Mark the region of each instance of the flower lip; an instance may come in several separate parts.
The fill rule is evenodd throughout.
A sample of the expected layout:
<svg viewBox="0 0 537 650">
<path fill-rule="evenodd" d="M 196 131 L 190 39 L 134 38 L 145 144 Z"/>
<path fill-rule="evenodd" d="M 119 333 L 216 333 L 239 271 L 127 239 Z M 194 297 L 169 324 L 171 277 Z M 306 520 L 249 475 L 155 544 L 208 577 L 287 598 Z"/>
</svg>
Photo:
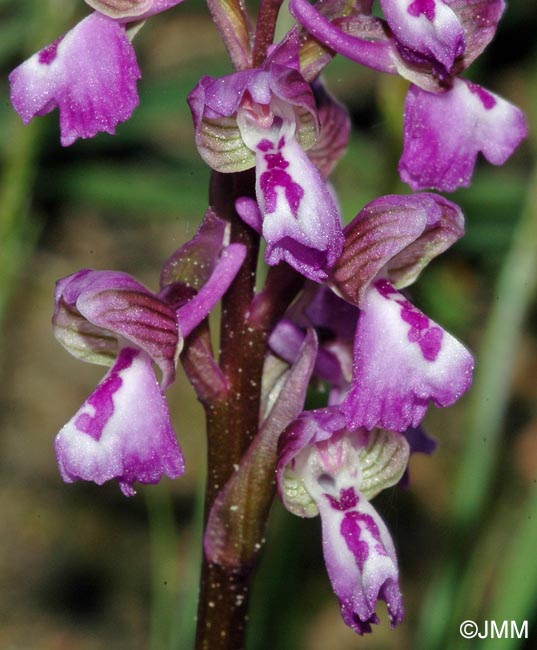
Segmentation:
<svg viewBox="0 0 537 650">
<path fill-rule="evenodd" d="M 71 145 L 77 138 L 90 138 L 101 132 L 114 134 L 118 124 L 130 118 L 139 101 L 137 90 L 137 82 L 141 75 L 134 50 L 123 25 L 104 15 L 95 12 L 81 21 L 63 37 L 34 55 L 10 73 L 11 97 L 12 104 L 26 125 L 36 116 L 43 116 L 58 107 L 60 114 L 61 143 L 65 146 Z"/>
<path fill-rule="evenodd" d="M 405 106 L 404 149 L 399 165 L 400 177 L 415 190 L 433 188 L 443 191 L 450 191 L 469 186 L 479 151 L 493 164 L 504 164 L 528 133 L 526 120 L 522 111 L 504 99 L 465 79 L 455 79 L 450 89 L 441 95 L 429 93 L 412 84 L 409 89 Z"/>
<path fill-rule="evenodd" d="M 369 430 L 378 427 L 403 433 L 410 427 L 418 427 L 431 401 L 438 407 L 450 406 L 461 397 L 472 384 L 473 358 L 463 345 L 417 309 L 384 278 L 378 278 L 366 291 L 355 336 L 353 374 L 351 386 L 341 407 L 350 429 L 364 427 Z"/>
<path fill-rule="evenodd" d="M 75 415 L 60 431 L 55 442 L 57 458 L 63 481 L 91 480 L 100 485 L 112 479 L 117 479 L 124 494 L 128 496 L 134 495 L 133 482 L 153 484 L 159 482 L 164 473 L 172 479 L 184 474 L 184 459 L 176 439 L 165 399 L 156 379 L 150 356 L 140 349 L 128 347 L 122 348 L 114 365 Z"/>
</svg>

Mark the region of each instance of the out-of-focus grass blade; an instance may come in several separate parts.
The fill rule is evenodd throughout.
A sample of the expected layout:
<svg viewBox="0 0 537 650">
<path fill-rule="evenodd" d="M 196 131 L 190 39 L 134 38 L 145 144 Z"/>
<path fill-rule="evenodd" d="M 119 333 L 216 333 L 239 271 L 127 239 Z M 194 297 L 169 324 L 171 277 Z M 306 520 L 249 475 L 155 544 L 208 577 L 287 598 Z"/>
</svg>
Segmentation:
<svg viewBox="0 0 537 650">
<path fill-rule="evenodd" d="M 472 395 L 471 420 L 468 429 L 468 436 L 454 498 L 454 511 L 455 523 L 463 529 L 472 525 L 482 510 L 490 484 L 490 479 L 497 453 L 498 442 L 505 413 L 518 342 L 524 319 L 537 287 L 537 183 L 537 167 L 529 180 L 526 204 L 510 249 L 505 259 L 496 289 L 497 300 L 494 305 L 484 339 Z"/>
<path fill-rule="evenodd" d="M 209 171 L 200 164 L 198 168 L 172 170 L 168 167 L 159 168 L 139 166 L 92 164 L 83 166 L 73 166 L 66 170 L 54 173 L 54 184 L 46 172 L 41 175 L 39 188 L 42 195 L 46 196 L 49 188 L 53 199 L 58 190 L 69 200 L 88 204 L 102 210 L 113 210 L 118 218 L 126 216 L 143 220 L 158 217 L 169 220 L 198 217 L 204 214 L 207 206 L 207 188 Z"/>
<path fill-rule="evenodd" d="M 11 58 L 13 54 L 17 50 L 27 31 L 27 23 L 24 16 L 14 17 L 0 24 L 0 66 L 4 66 Z"/>
<path fill-rule="evenodd" d="M 427 644 L 417 646 L 428 650 L 446 649 L 445 637 L 450 634 L 449 625 L 454 622 L 453 614 L 459 600 L 464 598 L 463 585 L 453 583 L 452 575 L 459 575 L 466 560 L 465 549 L 460 546 L 463 539 L 468 545 L 473 541 L 470 536 L 475 531 L 484 514 L 499 449 L 499 442 L 510 392 L 510 386 L 521 329 L 537 286 L 537 167 L 530 177 L 524 210 L 515 231 L 511 246 L 502 266 L 495 292 L 497 299 L 493 306 L 485 333 L 474 385 L 471 393 L 470 420 L 467 429 L 467 441 L 463 451 L 458 478 L 455 486 L 453 504 L 453 556 L 431 584 L 428 599 L 434 599 L 439 590 L 451 605 L 445 609 L 443 620 L 433 627 L 424 610 L 419 638 Z M 450 584 L 456 588 L 449 594 Z"/>
<path fill-rule="evenodd" d="M 518 526 L 513 529 L 512 542 L 505 555 L 500 561 L 500 573 L 495 585 L 495 596 L 486 618 L 491 621 L 496 621 L 500 626 L 503 621 L 515 621 L 519 630 L 524 621 L 529 621 L 537 607 L 537 564 L 535 557 L 537 542 L 537 487 L 533 486 L 529 494 Z M 518 638 L 515 634 L 510 637 L 502 639 L 501 650 L 513 650 L 523 646 L 526 640 Z M 480 643 L 480 650 L 498 650 L 498 640 L 489 638 Z"/>
<path fill-rule="evenodd" d="M 498 170 L 487 169 L 481 172 L 469 191 L 460 193 L 454 200 L 460 202 L 463 209 L 470 217 L 467 221 L 466 234 L 459 244 L 461 250 L 486 258 L 492 254 L 498 256 L 505 253 L 512 238 L 516 223 L 512 214 L 521 214 L 526 186 L 526 179 L 519 176 L 498 173 Z"/>
</svg>

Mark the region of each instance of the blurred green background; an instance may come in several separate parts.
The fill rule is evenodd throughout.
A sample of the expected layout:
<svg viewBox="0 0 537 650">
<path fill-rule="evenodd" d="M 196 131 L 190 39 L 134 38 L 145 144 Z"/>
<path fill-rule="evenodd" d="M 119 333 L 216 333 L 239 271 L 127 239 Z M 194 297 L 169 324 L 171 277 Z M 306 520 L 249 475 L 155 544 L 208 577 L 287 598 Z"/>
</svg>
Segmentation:
<svg viewBox="0 0 537 650">
<path fill-rule="evenodd" d="M 7 74 L 19 62 L 54 39 L 87 12 L 79 0 L 0 0 L 0 148 L 2 167 L 0 186 L 0 315 L 2 334 L 0 353 L 0 649 L 5 650 L 172 650 L 192 647 L 199 557 L 201 495 L 204 478 L 204 428 L 202 411 L 183 375 L 168 394 L 189 469 L 184 477 L 124 498 L 116 485 L 62 484 L 55 463 L 52 438 L 94 388 L 103 370 L 75 361 L 53 340 L 50 323 L 55 280 L 84 267 L 125 270 L 156 289 L 161 263 L 194 233 L 207 205 L 208 172 L 196 152 L 186 97 L 202 74 L 221 75 L 231 71 L 203 2 L 193 0 L 151 20 L 134 40 L 144 77 L 140 83 L 141 105 L 114 138 L 105 134 L 62 150 L 56 111 L 25 128 L 10 106 Z M 252 605 L 249 650 L 431 650 L 469 648 L 500 650 L 537 647 L 537 340 L 536 311 L 537 257 L 537 186 L 535 130 L 537 123 L 537 8 L 525 0 L 512 0 L 492 47 L 471 67 L 468 76 L 521 106 L 528 114 L 533 135 L 502 169 L 479 162 L 472 187 L 450 197 L 462 205 L 467 218 L 467 237 L 428 268 L 412 291 L 416 303 L 476 351 L 478 364 L 474 389 L 451 410 L 430 412 L 425 425 L 441 444 L 435 456 L 412 458 L 410 490 L 389 490 L 374 501 L 390 527 L 398 549 L 407 614 L 404 625 L 391 632 L 382 604 L 378 609 L 383 623 L 362 640 L 344 626 L 322 562 L 319 520 L 299 520 L 275 505 Z M 408 191 L 397 180 L 405 82 L 376 74 L 339 59 L 325 73 L 331 90 L 350 107 L 355 131 L 347 155 L 332 176 L 347 222 L 370 200 L 383 193 Z M 464 619 L 528 622 L 530 639 L 464 641 L 458 627 Z"/>
</svg>

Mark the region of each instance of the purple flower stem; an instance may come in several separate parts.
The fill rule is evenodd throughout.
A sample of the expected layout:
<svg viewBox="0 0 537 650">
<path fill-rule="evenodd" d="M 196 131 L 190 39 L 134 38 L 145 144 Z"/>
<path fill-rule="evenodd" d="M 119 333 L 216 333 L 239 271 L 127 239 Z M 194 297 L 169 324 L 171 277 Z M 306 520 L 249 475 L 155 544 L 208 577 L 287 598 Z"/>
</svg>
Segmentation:
<svg viewBox="0 0 537 650">
<path fill-rule="evenodd" d="M 301 286 L 291 269 L 285 272 L 287 282 L 273 280 L 254 299 L 259 248 L 259 235 L 240 219 L 234 208 L 236 198 L 240 196 L 255 196 L 254 170 L 235 174 L 213 173 L 211 185 L 211 206 L 219 217 L 229 220 L 231 224 L 231 241 L 244 244 L 248 250 L 243 265 L 222 301 L 219 365 L 221 378 L 209 385 L 204 377 L 203 364 L 194 361 L 197 355 L 211 355 L 207 337 L 199 326 L 187 340 L 182 358 L 187 361 L 186 369 L 193 384 L 200 389 L 200 397 L 206 412 L 208 446 L 207 459 L 207 481 L 205 507 L 205 522 L 217 496 L 232 474 L 258 431 L 262 372 L 268 336 L 275 323 Z M 196 650 L 234 650 L 244 647 L 248 598 L 255 562 L 246 560 L 240 568 L 230 569 L 208 561 L 204 556 L 201 577 Z M 235 532 L 239 557 L 256 557 L 257 536 L 244 534 L 244 530 Z M 248 496 L 247 515 L 257 521 L 266 518 L 266 505 L 254 494 Z M 256 526 L 246 526 L 245 530 L 255 530 Z M 253 311 L 259 316 L 251 320 Z M 215 378 L 214 365 L 211 372 Z"/>
<path fill-rule="evenodd" d="M 268 48 L 273 42 L 277 19 L 283 0 L 262 0 L 260 5 L 256 28 L 253 55 L 253 66 L 258 67 L 262 65 L 266 58 Z"/>
<path fill-rule="evenodd" d="M 207 0 L 208 7 L 214 22 L 220 34 L 235 69 L 242 70 L 252 67 L 251 62 L 252 53 L 250 44 L 251 36 L 251 23 L 246 8 L 244 0 Z"/>
</svg>

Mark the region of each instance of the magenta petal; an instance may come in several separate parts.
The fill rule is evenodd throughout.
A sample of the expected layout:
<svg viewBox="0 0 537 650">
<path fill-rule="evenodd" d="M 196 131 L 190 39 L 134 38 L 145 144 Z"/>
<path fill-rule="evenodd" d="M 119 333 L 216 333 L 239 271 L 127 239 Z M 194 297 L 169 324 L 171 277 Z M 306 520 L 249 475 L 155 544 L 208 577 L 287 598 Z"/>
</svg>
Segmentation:
<svg viewBox="0 0 537 650">
<path fill-rule="evenodd" d="M 64 481 L 89 480 L 99 484 L 117 478 L 123 492 L 128 496 L 134 495 L 133 482 L 158 483 L 164 474 L 174 479 L 184 473 L 184 459 L 173 430 L 167 405 L 154 373 L 150 357 L 143 351 L 125 347 L 120 353 L 115 364 L 77 413 L 60 431 L 55 442 L 58 464 Z"/>
<path fill-rule="evenodd" d="M 269 338 L 269 345 L 272 351 L 290 364 L 294 363 L 298 356 L 300 348 L 306 337 L 306 331 L 302 329 L 291 321 L 283 318 L 276 326 L 273 330 Z M 320 347 L 318 351 L 314 369 L 314 374 L 320 378 L 331 383 L 341 386 L 345 384 L 345 379 L 342 368 L 342 365 L 338 357 L 327 348 Z"/>
<path fill-rule="evenodd" d="M 139 102 L 136 84 L 141 75 L 138 67 L 134 50 L 126 34 L 124 26 L 99 13 L 93 13 L 79 23 L 63 37 L 34 55 L 10 74 L 12 103 L 24 122 L 28 123 L 37 115 L 45 115 L 58 106 L 60 113 L 61 143 L 65 146 L 71 145 L 77 138 L 90 138 L 101 132 L 115 133 L 117 124 L 128 119 Z"/>
<path fill-rule="evenodd" d="M 306 500 L 299 502 L 291 497 L 286 486 L 286 470 L 290 467 L 294 469 L 299 454 L 316 443 L 323 442 L 344 432 L 346 426 L 344 417 L 337 407 L 328 407 L 311 411 L 305 411 L 284 431 L 280 438 L 278 446 L 278 454 L 277 483 L 280 496 L 286 508 L 291 512 L 302 517 L 312 517 L 318 515 L 317 508 L 311 508 Z"/>
<path fill-rule="evenodd" d="M 262 234 L 262 215 L 256 201 L 249 197 L 239 197 L 235 203 L 235 209 L 244 222 L 259 234 Z"/>
<path fill-rule="evenodd" d="M 249 95 L 254 104 L 269 105 L 273 95 L 297 108 L 301 108 L 315 116 L 316 110 L 314 97 L 310 86 L 300 74 L 298 60 L 299 42 L 296 36 L 273 50 L 262 68 L 239 71 L 221 78 L 203 77 L 188 99 L 196 122 L 203 117 L 214 118 L 235 115 L 246 93 Z"/>
<path fill-rule="evenodd" d="M 451 90 L 440 94 L 430 93 L 412 85 L 408 92 L 405 110 L 404 149 L 399 168 L 401 178 L 415 190 L 429 188 L 452 192 L 459 187 L 467 187 L 470 183 L 478 153 L 482 152 L 489 162 L 500 166 L 507 160 L 527 134 L 527 124 L 522 111 L 500 97 L 466 80 L 455 79 Z"/>
<path fill-rule="evenodd" d="M 379 427 L 387 430 L 403 432 L 410 427 L 417 427 L 423 418 L 430 402 L 440 407 L 449 406 L 464 394 L 471 384 L 473 367 L 473 357 L 458 341 L 417 309 L 385 280 L 377 280 L 367 291 L 356 331 L 352 386 L 341 408 L 345 415 L 350 429 Z"/>
</svg>

